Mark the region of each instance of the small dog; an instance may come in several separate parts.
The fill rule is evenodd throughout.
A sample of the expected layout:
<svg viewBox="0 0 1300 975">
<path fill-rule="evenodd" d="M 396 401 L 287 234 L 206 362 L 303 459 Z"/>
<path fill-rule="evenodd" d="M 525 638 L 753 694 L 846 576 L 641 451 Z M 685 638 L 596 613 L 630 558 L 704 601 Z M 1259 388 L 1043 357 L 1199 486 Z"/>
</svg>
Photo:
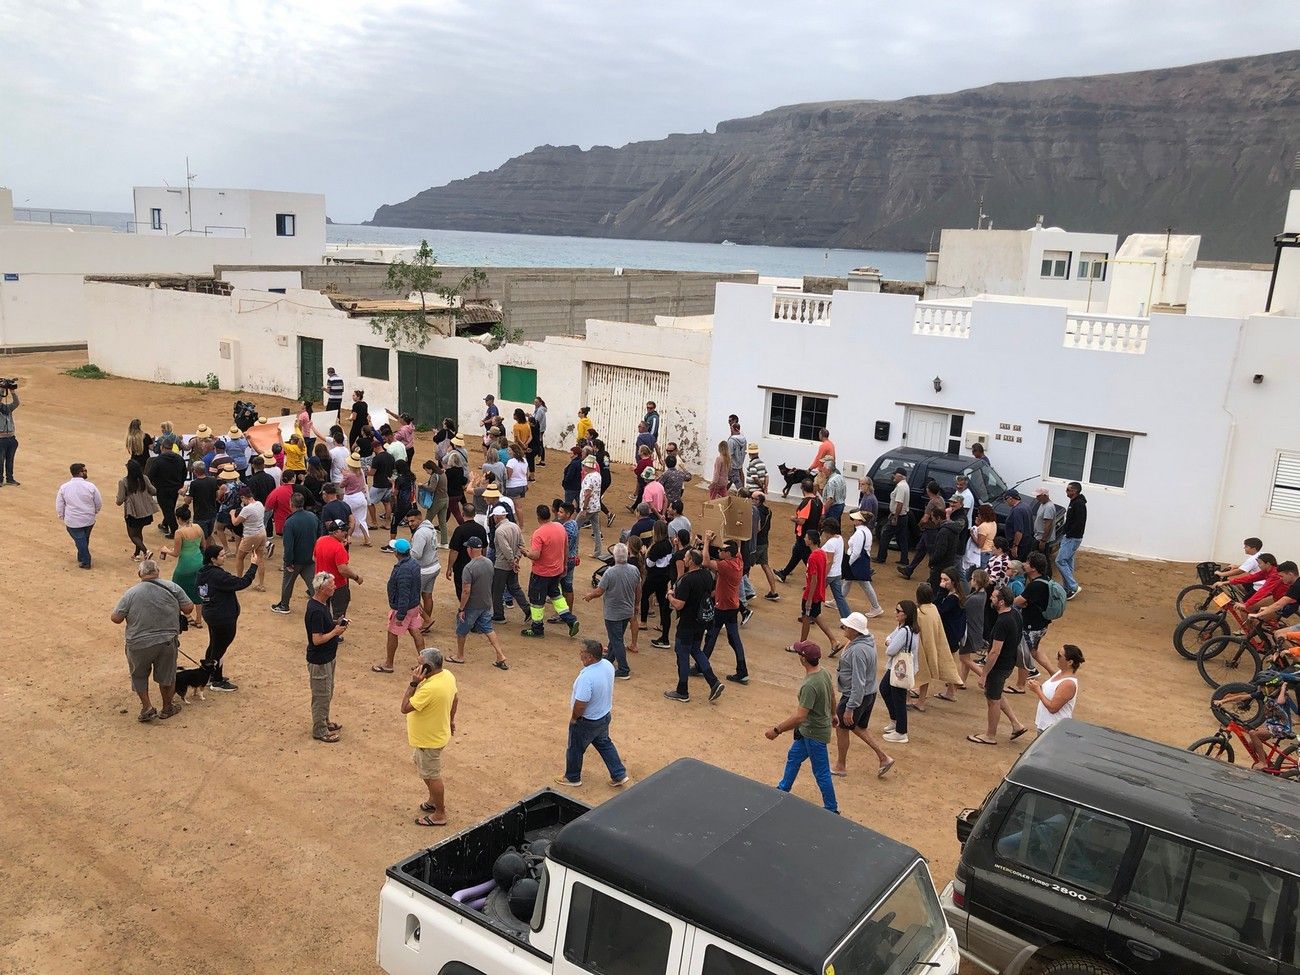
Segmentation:
<svg viewBox="0 0 1300 975">
<path fill-rule="evenodd" d="M 188 703 L 190 699 L 187 695 L 192 691 L 196 700 L 203 701 L 207 700 L 202 690 L 209 685 L 211 677 L 211 668 L 201 664 L 197 667 L 187 668 L 178 668 L 176 673 L 175 694 Z"/>
<path fill-rule="evenodd" d="M 784 464 L 779 464 L 778 469 L 785 481 L 785 486 L 781 493 L 783 498 L 788 498 L 790 491 L 793 486 L 800 484 L 805 480 L 813 478 L 811 472 L 805 469 L 791 468 Z"/>
</svg>

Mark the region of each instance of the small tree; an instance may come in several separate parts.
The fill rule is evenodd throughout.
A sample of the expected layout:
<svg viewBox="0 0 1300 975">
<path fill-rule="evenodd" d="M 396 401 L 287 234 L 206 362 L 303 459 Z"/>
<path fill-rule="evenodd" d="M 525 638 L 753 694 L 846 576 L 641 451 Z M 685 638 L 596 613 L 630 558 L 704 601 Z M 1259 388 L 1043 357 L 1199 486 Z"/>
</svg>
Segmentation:
<svg viewBox="0 0 1300 975">
<path fill-rule="evenodd" d="M 429 322 L 426 294 L 433 291 L 447 302 L 446 313 L 451 325 L 450 334 L 454 335 L 460 312 L 457 302 L 471 286 L 476 296 L 488 275 L 477 267 L 467 272 L 456 285 L 438 285 L 443 273 L 437 267 L 437 260 L 426 239 L 422 241 L 411 261 L 395 260 L 389 266 L 386 287 L 404 296 L 414 292 L 419 295 L 420 311 L 378 313 L 371 322 L 374 334 L 383 336 L 391 347 L 422 348 L 437 329 Z"/>
</svg>

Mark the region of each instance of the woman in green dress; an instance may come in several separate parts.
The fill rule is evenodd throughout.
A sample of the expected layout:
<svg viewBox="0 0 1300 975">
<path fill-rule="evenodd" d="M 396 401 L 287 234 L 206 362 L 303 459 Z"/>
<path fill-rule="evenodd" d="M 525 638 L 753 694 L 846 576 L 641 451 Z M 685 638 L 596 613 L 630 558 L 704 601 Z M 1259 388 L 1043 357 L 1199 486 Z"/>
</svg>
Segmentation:
<svg viewBox="0 0 1300 975">
<path fill-rule="evenodd" d="M 170 555 L 176 559 L 172 580 L 184 590 L 195 606 L 193 628 L 201 628 L 202 618 L 202 601 L 199 596 L 196 577 L 203 562 L 202 550 L 204 539 L 203 529 L 192 522 L 192 510 L 186 503 L 175 510 L 178 527 L 173 536 L 171 550 L 164 549 L 161 553 L 162 557 Z"/>
</svg>

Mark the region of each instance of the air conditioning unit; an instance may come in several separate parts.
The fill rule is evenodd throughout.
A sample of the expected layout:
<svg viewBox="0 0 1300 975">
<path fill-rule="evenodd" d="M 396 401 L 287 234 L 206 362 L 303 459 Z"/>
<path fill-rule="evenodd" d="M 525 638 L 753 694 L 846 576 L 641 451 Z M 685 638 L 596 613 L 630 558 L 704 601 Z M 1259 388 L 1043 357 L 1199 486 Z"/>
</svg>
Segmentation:
<svg viewBox="0 0 1300 975">
<path fill-rule="evenodd" d="M 966 431 L 964 435 L 964 447 L 969 452 L 977 442 L 987 449 L 990 439 L 989 433 L 974 431 Z"/>
<path fill-rule="evenodd" d="M 865 477 L 867 473 L 869 465 L 861 462 L 845 462 L 842 467 L 842 475 L 846 478 L 853 478 L 860 479 Z"/>
</svg>

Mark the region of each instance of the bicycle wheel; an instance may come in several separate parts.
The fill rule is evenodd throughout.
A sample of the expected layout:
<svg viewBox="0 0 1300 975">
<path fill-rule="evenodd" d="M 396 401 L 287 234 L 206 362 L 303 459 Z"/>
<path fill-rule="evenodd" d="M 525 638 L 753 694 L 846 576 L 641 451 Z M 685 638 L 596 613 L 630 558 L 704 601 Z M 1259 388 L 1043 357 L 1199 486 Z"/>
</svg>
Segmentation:
<svg viewBox="0 0 1300 975">
<path fill-rule="evenodd" d="M 1225 735 L 1217 734 L 1212 736 L 1199 739 L 1188 747 L 1188 751 L 1203 755 L 1214 760 L 1230 763 L 1235 763 L 1235 755 L 1230 742 Z"/>
<path fill-rule="evenodd" d="M 1210 611 L 1211 601 L 1217 590 L 1210 586 L 1201 584 L 1194 584 L 1181 589 L 1176 598 L 1175 605 L 1178 617 L 1184 619 L 1192 615 Z"/>
<path fill-rule="evenodd" d="M 1210 704 L 1212 712 L 1217 720 L 1224 726 L 1233 720 L 1248 728 L 1254 728 L 1263 723 L 1265 716 L 1263 692 L 1252 684 L 1235 682 L 1221 685 L 1212 694 Z"/>
<path fill-rule="evenodd" d="M 1283 748 L 1271 766 L 1275 774 L 1282 778 L 1293 779 L 1300 779 L 1300 742 L 1292 742 Z"/>
<path fill-rule="evenodd" d="M 1245 637 L 1237 636 L 1219 637 L 1209 639 L 1203 643 L 1197 657 L 1197 669 L 1209 686 L 1216 688 L 1227 682 L 1251 682 L 1261 669 L 1261 656 Z"/>
<path fill-rule="evenodd" d="M 1189 660 L 1195 660 L 1203 643 L 1216 636 L 1228 636 L 1232 632 L 1223 613 L 1199 613 L 1188 617 L 1177 625 L 1173 633 L 1173 644 L 1178 653 Z"/>
</svg>

